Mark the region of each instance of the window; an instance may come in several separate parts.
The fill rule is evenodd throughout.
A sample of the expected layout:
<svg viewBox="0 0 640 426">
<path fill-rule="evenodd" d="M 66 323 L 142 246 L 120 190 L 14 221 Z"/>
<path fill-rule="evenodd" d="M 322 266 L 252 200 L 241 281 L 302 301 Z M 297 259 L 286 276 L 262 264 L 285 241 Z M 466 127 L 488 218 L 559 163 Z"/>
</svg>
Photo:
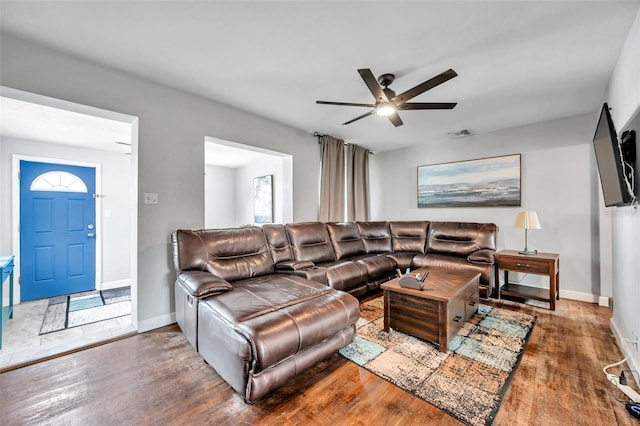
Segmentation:
<svg viewBox="0 0 640 426">
<path fill-rule="evenodd" d="M 50 171 L 42 174 L 36 178 L 35 178 L 30 187 L 30 191 L 48 191 L 73 192 L 88 193 L 87 188 L 82 179 L 75 175 L 64 171 Z"/>
</svg>

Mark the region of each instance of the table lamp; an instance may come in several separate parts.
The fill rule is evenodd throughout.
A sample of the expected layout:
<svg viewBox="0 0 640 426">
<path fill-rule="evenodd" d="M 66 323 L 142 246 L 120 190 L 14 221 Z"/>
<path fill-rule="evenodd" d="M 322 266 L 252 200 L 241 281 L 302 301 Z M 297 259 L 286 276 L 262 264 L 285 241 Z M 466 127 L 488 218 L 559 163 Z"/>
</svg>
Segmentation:
<svg viewBox="0 0 640 426">
<path fill-rule="evenodd" d="M 533 255 L 537 254 L 537 250 L 529 250 L 528 245 L 527 237 L 527 233 L 529 229 L 541 229 L 540 223 L 539 223 L 537 215 L 535 211 L 522 211 L 518 212 L 517 216 L 513 225 L 514 228 L 520 228 L 525 230 L 525 246 L 524 250 L 519 252 L 519 254 L 529 255 Z"/>
</svg>

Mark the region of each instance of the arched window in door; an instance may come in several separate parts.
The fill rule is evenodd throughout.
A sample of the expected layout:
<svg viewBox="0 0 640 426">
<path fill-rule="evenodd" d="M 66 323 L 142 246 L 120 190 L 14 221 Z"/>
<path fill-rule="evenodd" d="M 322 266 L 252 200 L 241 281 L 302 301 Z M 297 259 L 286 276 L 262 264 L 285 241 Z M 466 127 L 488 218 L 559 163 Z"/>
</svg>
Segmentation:
<svg viewBox="0 0 640 426">
<path fill-rule="evenodd" d="M 47 191 L 70 192 L 87 193 L 87 186 L 81 178 L 71 173 L 60 171 L 50 171 L 40 175 L 34 179 L 30 187 L 30 191 Z"/>
</svg>

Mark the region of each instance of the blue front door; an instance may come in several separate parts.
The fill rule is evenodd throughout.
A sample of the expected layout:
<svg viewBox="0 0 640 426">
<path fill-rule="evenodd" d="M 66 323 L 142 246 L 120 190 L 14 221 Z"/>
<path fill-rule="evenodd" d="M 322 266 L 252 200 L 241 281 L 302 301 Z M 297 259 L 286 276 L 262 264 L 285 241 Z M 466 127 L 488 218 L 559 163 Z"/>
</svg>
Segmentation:
<svg viewBox="0 0 640 426">
<path fill-rule="evenodd" d="M 95 168 L 25 161 L 21 160 L 20 165 L 20 301 L 25 301 L 91 290 L 95 289 L 95 183 Z"/>
</svg>

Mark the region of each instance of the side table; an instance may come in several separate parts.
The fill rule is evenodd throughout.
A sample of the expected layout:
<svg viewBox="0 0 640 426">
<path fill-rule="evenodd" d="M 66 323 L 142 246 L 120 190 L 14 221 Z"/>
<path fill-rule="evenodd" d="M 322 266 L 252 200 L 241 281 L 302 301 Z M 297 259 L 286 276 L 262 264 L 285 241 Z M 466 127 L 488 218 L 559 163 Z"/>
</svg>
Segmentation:
<svg viewBox="0 0 640 426">
<path fill-rule="evenodd" d="M 1 307 L 0 324 L 0 350 L 2 347 L 2 338 L 3 330 L 8 320 L 9 319 L 13 318 L 13 280 L 14 256 L 0 256 L 0 302 Z M 4 284 L 8 277 L 9 284 L 9 299 L 8 306 L 4 306 L 4 302 L 2 301 L 4 298 Z"/>
<path fill-rule="evenodd" d="M 559 289 L 560 285 L 559 272 L 559 254 L 555 253 L 546 253 L 540 252 L 533 255 L 527 255 L 521 254 L 516 250 L 503 250 L 495 254 L 495 258 L 497 263 L 496 272 L 496 281 L 498 284 L 498 300 L 503 295 L 507 295 L 522 298 L 539 300 L 549 302 L 550 310 L 555 310 L 555 302 L 559 297 Z M 526 273 L 549 276 L 549 288 L 547 289 L 517 284 L 509 282 L 508 275 L 510 271 L 515 272 Z M 501 269 L 504 273 L 504 283 L 501 287 L 499 284 L 499 272 Z"/>
</svg>

